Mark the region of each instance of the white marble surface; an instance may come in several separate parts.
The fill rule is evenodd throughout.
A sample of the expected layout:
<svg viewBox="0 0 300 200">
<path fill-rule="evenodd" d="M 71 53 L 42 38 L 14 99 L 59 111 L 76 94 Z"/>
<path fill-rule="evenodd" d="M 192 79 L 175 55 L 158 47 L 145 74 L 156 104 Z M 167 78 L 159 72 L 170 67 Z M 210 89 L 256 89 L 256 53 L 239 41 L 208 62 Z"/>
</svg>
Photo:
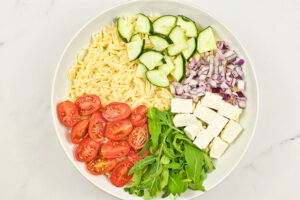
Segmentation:
<svg viewBox="0 0 300 200">
<path fill-rule="evenodd" d="M 71 36 L 89 19 L 102 10 L 118 3 L 118 0 L 0 0 L 0 102 L 2 114 L 0 116 L 1 154 L 0 177 L 0 195 L 2 200 L 17 200 L 21 199 L 36 200 L 62 199 L 66 200 L 95 199 L 115 200 L 115 198 L 96 188 L 80 175 L 69 161 L 61 148 L 53 128 L 50 110 L 50 94 L 52 79 L 58 59 Z M 258 199 L 263 200 L 281 200 L 285 199 L 294 200 L 300 199 L 299 181 L 300 157 L 300 96 L 299 92 L 300 80 L 299 76 L 300 40 L 300 0 L 251 0 L 246 1 L 230 0 L 222 1 L 200 0 L 194 0 L 195 3 L 207 10 L 223 21 L 240 39 L 248 51 L 254 63 L 258 77 L 260 89 L 260 112 L 256 135 L 247 153 L 233 173 L 224 181 L 214 189 L 196 199 L 207 200 L 217 199 L 246 200 Z"/>
</svg>

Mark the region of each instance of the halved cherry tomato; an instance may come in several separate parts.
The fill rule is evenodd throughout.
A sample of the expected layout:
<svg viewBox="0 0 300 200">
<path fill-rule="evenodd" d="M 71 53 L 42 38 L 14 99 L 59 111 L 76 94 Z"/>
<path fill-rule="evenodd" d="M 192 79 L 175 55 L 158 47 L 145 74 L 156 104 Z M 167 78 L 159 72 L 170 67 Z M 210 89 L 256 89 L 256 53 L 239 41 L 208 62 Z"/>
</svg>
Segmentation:
<svg viewBox="0 0 300 200">
<path fill-rule="evenodd" d="M 78 110 L 74 103 L 70 101 L 63 101 L 65 102 L 61 102 L 57 107 L 57 111 L 58 117 L 61 123 L 66 126 L 69 127 L 70 127 L 74 126 L 77 122 L 79 118 Z"/>
<path fill-rule="evenodd" d="M 76 149 L 75 154 L 75 158 L 79 161 L 84 162 L 88 162 L 92 160 L 96 157 L 99 150 L 100 145 L 101 144 L 89 138 L 87 138 L 81 141 Z"/>
<path fill-rule="evenodd" d="M 80 121 L 76 124 L 76 125 L 72 127 L 71 133 L 70 135 L 72 143 L 77 144 L 81 142 L 85 137 L 86 136 L 88 131 L 89 121 L 88 119 L 84 119 Z"/>
<path fill-rule="evenodd" d="M 106 159 L 99 156 L 96 157 L 96 158 L 88 163 L 87 162 L 87 167 L 88 171 L 94 175 L 99 175 L 104 174 L 108 172 L 113 169 L 116 165 L 117 164 L 117 160 L 115 159 Z"/>
<path fill-rule="evenodd" d="M 97 111 L 98 112 L 93 113 L 92 117 L 91 117 L 89 126 L 88 133 L 91 139 L 95 140 L 95 141 L 99 142 L 103 141 L 104 137 L 103 134 L 104 136 L 106 125 L 106 121 L 102 116 L 101 112 Z"/>
<path fill-rule="evenodd" d="M 124 141 L 108 141 L 108 142 L 103 144 L 101 148 L 101 155 L 105 158 L 109 158 L 107 159 L 114 158 L 120 158 L 126 156 L 130 150 L 130 146 L 127 141 L 123 140 Z"/>
<path fill-rule="evenodd" d="M 101 103 L 100 98 L 96 95 L 84 95 L 78 98 L 77 99 L 75 103 L 78 108 L 80 115 L 88 115 L 93 113 L 101 108 Z"/>
<path fill-rule="evenodd" d="M 127 184 L 131 179 L 133 175 L 133 174 L 129 176 L 128 177 L 128 173 L 130 170 L 134 165 L 132 162 L 128 161 L 121 161 L 121 162 L 117 164 L 117 166 L 113 169 L 110 180 L 111 180 L 111 183 L 117 187 L 121 187 Z"/>
<path fill-rule="evenodd" d="M 128 154 L 128 159 L 133 162 L 136 162 L 146 157 L 149 153 L 149 149 L 147 149 L 145 153 L 139 156 L 138 157 L 138 153 L 141 152 L 136 150 L 131 149 Z"/>
<path fill-rule="evenodd" d="M 147 120 L 147 114 L 148 108 L 146 107 L 147 106 L 141 105 L 137 107 L 132 113 L 130 117 L 130 120 L 134 127 L 135 126 L 141 126 L 145 124 Z"/>
<path fill-rule="evenodd" d="M 120 140 L 124 138 L 128 135 L 129 135 L 133 128 L 133 127 L 130 121 L 128 120 L 122 120 L 120 121 L 112 122 L 112 123 L 108 125 L 105 131 L 105 137 L 108 137 L 109 139 L 116 140 Z"/>
<path fill-rule="evenodd" d="M 112 122 L 114 121 L 118 121 L 124 119 L 125 119 L 130 115 L 131 111 L 130 107 L 126 103 L 114 102 L 105 106 L 102 112 L 103 117 L 108 121 Z"/>
<path fill-rule="evenodd" d="M 133 149 L 137 150 L 143 148 L 143 147 L 148 139 L 149 137 L 148 125 L 146 123 L 144 126 L 136 127 L 133 130 L 130 134 L 128 138 L 128 141 L 130 145 L 131 145 Z"/>
</svg>

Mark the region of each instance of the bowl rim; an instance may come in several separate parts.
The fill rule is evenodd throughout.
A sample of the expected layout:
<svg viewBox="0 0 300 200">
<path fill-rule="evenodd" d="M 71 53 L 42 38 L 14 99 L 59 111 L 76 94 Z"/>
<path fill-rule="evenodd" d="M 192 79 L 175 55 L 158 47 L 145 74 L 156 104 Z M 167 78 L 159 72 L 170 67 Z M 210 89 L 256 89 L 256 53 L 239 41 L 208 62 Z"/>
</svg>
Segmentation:
<svg viewBox="0 0 300 200">
<path fill-rule="evenodd" d="M 203 194 L 213 189 L 227 178 L 236 168 L 244 157 L 248 150 L 255 134 L 256 130 L 259 113 L 259 109 L 260 107 L 259 103 L 260 95 L 257 77 L 255 69 L 252 60 L 241 41 L 239 39 L 223 22 L 223 21 L 218 18 L 205 9 L 201 8 L 196 3 L 185 0 L 160 0 L 165 2 L 176 3 L 184 5 L 192 6 L 204 13 L 223 26 L 235 39 L 247 58 L 249 63 L 248 67 L 250 67 L 253 72 L 253 78 L 255 83 L 257 99 L 256 101 L 257 109 L 253 126 L 253 130 L 249 139 L 243 151 L 240 155 L 236 162 L 227 173 L 214 184 L 210 188 L 206 188 L 206 192 L 200 194 L 189 198 L 188 199 L 194 198 Z M 139 2 L 151 2 L 151 0 L 130 0 L 126 1 L 117 3 L 112 6 L 101 11 L 94 16 L 90 18 L 87 22 L 82 25 L 80 29 L 75 32 L 65 47 L 60 57 L 56 66 L 54 75 L 52 80 L 51 95 L 51 107 L 52 119 L 57 137 L 58 137 L 59 142 L 63 149 L 65 154 L 74 166 L 77 171 L 91 183 L 95 187 L 100 189 L 110 195 L 117 197 L 114 194 L 99 187 L 91 181 L 75 166 L 75 162 L 73 157 L 67 153 L 67 150 L 58 134 L 59 134 L 58 128 L 55 122 L 57 117 L 56 108 L 56 104 L 54 101 L 54 89 L 58 71 L 60 67 L 62 61 L 68 49 L 74 40 L 82 30 L 86 28 L 92 22 L 103 14 L 120 6 L 124 6 L 128 4 Z"/>
</svg>

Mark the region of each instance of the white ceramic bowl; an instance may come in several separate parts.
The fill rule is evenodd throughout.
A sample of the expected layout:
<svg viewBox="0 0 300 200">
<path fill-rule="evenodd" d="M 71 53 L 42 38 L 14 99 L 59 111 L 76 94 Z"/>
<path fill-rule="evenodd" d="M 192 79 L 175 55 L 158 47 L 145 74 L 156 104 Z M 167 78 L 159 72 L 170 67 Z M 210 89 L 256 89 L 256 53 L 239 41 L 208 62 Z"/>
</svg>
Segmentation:
<svg viewBox="0 0 300 200">
<path fill-rule="evenodd" d="M 81 163 L 75 160 L 73 154 L 75 147 L 70 141 L 68 131 L 65 127 L 61 125 L 57 118 L 56 107 L 58 103 L 67 99 L 67 93 L 69 85 L 69 81 L 67 77 L 68 71 L 72 64 L 75 60 L 78 53 L 82 52 L 82 48 L 86 46 L 90 43 L 91 34 L 98 32 L 104 27 L 112 22 L 112 20 L 120 16 L 132 16 L 138 13 L 151 14 L 170 14 L 175 15 L 182 14 L 192 19 L 202 27 L 212 26 L 218 38 L 228 41 L 231 47 L 238 53 L 240 57 L 245 59 L 244 69 L 246 80 L 246 95 L 248 98 L 247 107 L 241 118 L 241 123 L 244 128 L 242 135 L 237 140 L 215 164 L 216 170 L 209 174 L 204 184 L 208 191 L 224 180 L 237 165 L 246 152 L 254 134 L 258 113 L 258 88 L 255 73 L 250 59 L 240 41 L 218 20 L 210 14 L 191 4 L 177 1 L 167 0 L 140 0 L 138 1 L 132 1 L 121 4 L 103 12 L 91 20 L 77 32 L 66 47 L 58 64 L 54 78 L 52 92 L 52 111 L 55 129 L 60 142 L 69 159 L 82 175 L 88 179 L 92 183 L 99 188 L 108 193 L 121 199 L 141 199 L 135 196 L 130 195 L 121 188 L 114 187 L 105 176 L 94 176 L 87 172 L 85 163 Z M 199 196 L 203 192 L 188 190 L 179 199 L 190 199 Z"/>
</svg>

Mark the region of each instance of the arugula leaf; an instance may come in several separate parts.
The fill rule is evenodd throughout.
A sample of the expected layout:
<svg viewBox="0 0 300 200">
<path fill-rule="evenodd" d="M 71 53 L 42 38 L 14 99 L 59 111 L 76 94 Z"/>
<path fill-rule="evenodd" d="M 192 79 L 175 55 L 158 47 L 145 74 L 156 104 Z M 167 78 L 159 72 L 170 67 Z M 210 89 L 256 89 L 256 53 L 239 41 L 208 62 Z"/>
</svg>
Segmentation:
<svg viewBox="0 0 300 200">
<path fill-rule="evenodd" d="M 132 167 L 128 173 L 128 175 L 130 175 L 135 172 L 143 169 L 147 166 L 155 162 L 157 158 L 158 157 L 151 155 L 146 156 L 144 159 L 141 160 Z"/>
<path fill-rule="evenodd" d="M 134 186 L 132 187 L 128 187 L 124 188 L 124 191 L 128 192 L 129 194 L 133 194 L 136 189 L 136 187 Z"/>
<path fill-rule="evenodd" d="M 203 152 L 204 164 L 205 162 L 204 167 L 207 173 L 210 173 L 213 169 L 214 171 L 215 167 L 212 161 L 212 160 L 206 152 Z"/>
<path fill-rule="evenodd" d="M 157 172 L 161 167 L 160 163 L 158 162 L 155 163 L 149 168 L 147 170 L 144 175 L 145 179 L 143 180 L 142 181 L 140 187 L 141 189 L 148 190 L 150 194 L 150 196 L 154 198 L 160 194 L 162 190 L 160 187 L 160 178 L 159 174 L 162 172 L 158 173 Z"/>
<path fill-rule="evenodd" d="M 161 158 L 160 162 L 165 165 L 170 163 L 170 159 L 166 156 L 164 154 Z"/>
<path fill-rule="evenodd" d="M 173 161 L 169 164 L 164 165 L 165 168 L 174 169 L 181 169 L 182 168 L 182 164 L 180 163 L 178 163 L 174 161 Z"/>
<path fill-rule="evenodd" d="M 189 188 L 193 190 L 197 190 L 206 191 L 204 185 L 203 187 L 203 182 L 205 178 L 206 175 L 204 169 L 202 169 L 200 177 L 197 178 L 197 180 L 189 183 Z"/>
<path fill-rule="evenodd" d="M 169 176 L 168 187 L 171 193 L 175 196 L 177 194 L 179 195 L 184 192 L 187 188 L 187 183 L 183 182 L 182 179 L 182 173 L 175 172 L 174 170 L 171 170 Z"/>
<path fill-rule="evenodd" d="M 164 168 L 161 174 L 160 188 L 162 188 L 162 189 L 166 186 L 168 185 L 169 173 L 169 172 L 168 168 Z"/>
<path fill-rule="evenodd" d="M 164 198 L 168 197 L 171 193 L 169 189 L 167 189 L 169 188 L 165 189 L 165 192 L 162 196 L 162 198 Z"/>
<path fill-rule="evenodd" d="M 153 119 L 148 119 L 148 126 L 151 137 L 152 143 L 155 149 L 158 147 L 159 136 L 161 132 L 161 124 L 157 123 L 157 121 Z"/>
<path fill-rule="evenodd" d="M 201 151 L 194 147 L 186 143 L 185 143 L 184 147 L 185 147 L 184 153 L 185 159 L 187 163 L 186 167 L 186 171 L 188 178 L 193 179 L 191 180 L 195 181 L 200 177 L 204 162 L 203 158 L 203 154 Z"/>
<path fill-rule="evenodd" d="M 139 185 L 143 174 L 143 170 L 139 170 L 135 171 L 133 176 L 132 179 L 134 183 L 135 186 L 138 186 Z"/>
<path fill-rule="evenodd" d="M 176 156 L 173 150 L 173 149 L 167 147 L 166 144 L 163 144 L 163 150 L 165 154 L 165 155 L 171 159 L 177 158 L 176 157 Z"/>
<path fill-rule="evenodd" d="M 138 153 L 138 157 L 139 156 L 143 155 L 152 144 L 150 139 L 148 140 L 147 140 L 144 146 L 140 152 Z"/>
</svg>

